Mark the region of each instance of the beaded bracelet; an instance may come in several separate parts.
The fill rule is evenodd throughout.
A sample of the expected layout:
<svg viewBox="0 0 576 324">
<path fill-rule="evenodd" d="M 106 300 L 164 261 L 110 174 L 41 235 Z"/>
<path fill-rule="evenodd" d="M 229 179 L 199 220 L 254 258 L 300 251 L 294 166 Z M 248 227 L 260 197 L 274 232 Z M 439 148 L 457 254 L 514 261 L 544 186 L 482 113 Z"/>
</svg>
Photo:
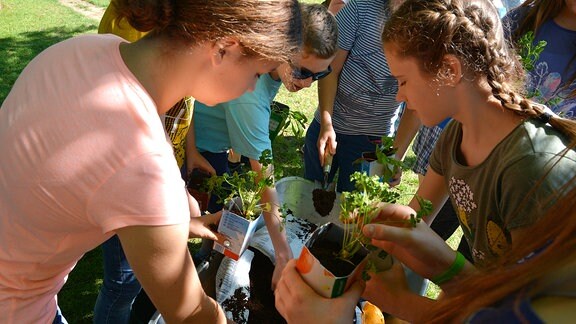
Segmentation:
<svg viewBox="0 0 576 324">
<path fill-rule="evenodd" d="M 461 253 L 457 251 L 456 258 L 449 268 L 443 273 L 432 278 L 431 281 L 435 283 L 436 285 L 440 285 L 450 280 L 462 271 L 466 262 L 465 257 Z"/>
</svg>

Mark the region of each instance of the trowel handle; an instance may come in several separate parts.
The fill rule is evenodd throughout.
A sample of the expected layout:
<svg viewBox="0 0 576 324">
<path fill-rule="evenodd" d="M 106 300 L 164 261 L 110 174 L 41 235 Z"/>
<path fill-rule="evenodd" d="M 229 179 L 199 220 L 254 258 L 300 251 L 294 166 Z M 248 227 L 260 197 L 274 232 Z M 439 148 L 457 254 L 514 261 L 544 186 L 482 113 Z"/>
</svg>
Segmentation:
<svg viewBox="0 0 576 324">
<path fill-rule="evenodd" d="M 323 172 L 325 173 L 329 173 L 331 169 L 333 159 L 333 155 L 326 151 L 325 156 L 324 154 L 324 159 Z"/>
</svg>

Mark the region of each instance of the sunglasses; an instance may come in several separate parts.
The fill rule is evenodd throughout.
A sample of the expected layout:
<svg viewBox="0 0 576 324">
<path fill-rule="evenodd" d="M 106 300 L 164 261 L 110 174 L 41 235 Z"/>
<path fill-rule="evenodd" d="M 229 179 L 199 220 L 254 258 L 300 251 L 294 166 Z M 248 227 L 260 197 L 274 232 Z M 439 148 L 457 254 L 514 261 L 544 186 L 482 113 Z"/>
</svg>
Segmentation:
<svg viewBox="0 0 576 324">
<path fill-rule="evenodd" d="M 326 70 L 320 72 L 314 73 L 305 68 L 300 68 L 294 67 L 293 70 L 292 77 L 295 79 L 303 80 L 305 79 L 312 78 L 313 81 L 316 81 L 325 77 L 332 72 L 332 69 L 330 65 Z"/>
</svg>

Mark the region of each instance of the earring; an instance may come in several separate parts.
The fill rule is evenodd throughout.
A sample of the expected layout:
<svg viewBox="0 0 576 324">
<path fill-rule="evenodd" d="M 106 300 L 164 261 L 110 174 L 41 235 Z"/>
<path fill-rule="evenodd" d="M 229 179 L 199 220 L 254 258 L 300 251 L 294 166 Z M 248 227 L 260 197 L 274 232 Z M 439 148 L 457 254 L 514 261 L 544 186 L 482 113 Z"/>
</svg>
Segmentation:
<svg viewBox="0 0 576 324">
<path fill-rule="evenodd" d="M 439 91 L 440 93 L 440 87 L 439 85 L 436 89 L 436 96 L 439 97 L 440 95 Z"/>
</svg>

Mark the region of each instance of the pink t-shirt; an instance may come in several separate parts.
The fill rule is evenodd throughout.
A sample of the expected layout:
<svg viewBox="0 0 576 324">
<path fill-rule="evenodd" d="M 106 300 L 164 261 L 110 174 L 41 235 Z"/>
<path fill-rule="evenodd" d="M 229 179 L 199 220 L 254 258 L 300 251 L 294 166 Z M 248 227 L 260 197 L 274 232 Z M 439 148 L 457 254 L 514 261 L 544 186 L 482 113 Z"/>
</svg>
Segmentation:
<svg viewBox="0 0 576 324">
<path fill-rule="evenodd" d="M 186 223 L 189 219 L 189 208 L 184 184 L 154 102 L 123 62 L 118 48 L 123 39 L 110 35 L 84 35 L 56 44 L 38 55 L 23 71 L 0 109 L 0 318 L 10 323 L 48 323 L 54 319 L 56 307 L 56 294 L 64 284 L 67 276 L 84 253 L 96 247 L 110 237 L 115 229 L 135 225 L 165 225 Z"/>
</svg>

